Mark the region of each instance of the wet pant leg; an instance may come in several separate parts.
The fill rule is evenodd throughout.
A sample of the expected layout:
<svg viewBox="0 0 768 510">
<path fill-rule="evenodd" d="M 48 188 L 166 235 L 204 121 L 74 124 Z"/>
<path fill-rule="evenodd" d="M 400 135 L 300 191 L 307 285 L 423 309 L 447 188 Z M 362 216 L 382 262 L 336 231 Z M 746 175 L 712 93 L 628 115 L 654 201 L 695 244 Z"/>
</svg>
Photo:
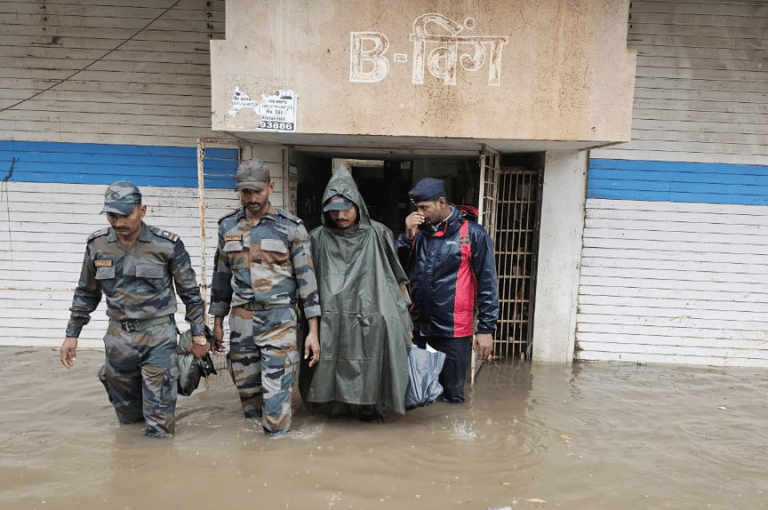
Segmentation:
<svg viewBox="0 0 768 510">
<path fill-rule="evenodd" d="M 140 340 L 151 345 L 147 350 L 141 367 L 142 379 L 143 412 L 146 424 L 145 434 L 150 436 L 161 437 L 173 436 L 175 432 L 175 413 L 178 387 L 177 382 L 179 374 L 175 363 L 176 351 L 176 328 L 174 323 L 155 326 L 140 333 Z"/>
<path fill-rule="evenodd" d="M 107 389 L 110 401 L 114 406 L 118 419 L 122 423 L 146 422 L 145 434 L 162 437 L 173 436 L 175 429 L 175 410 L 177 395 L 177 384 L 178 372 L 175 366 L 175 358 L 176 332 L 173 323 L 155 326 L 144 331 L 131 333 L 123 331 L 119 326 L 111 323 L 104 338 L 106 357 L 106 362 L 101 379 Z"/>
<path fill-rule="evenodd" d="M 464 389 L 466 374 L 471 356 L 472 346 L 472 337 L 443 338 L 433 337 L 417 337 L 413 339 L 415 345 L 424 349 L 427 343 L 435 349 L 446 354 L 444 365 L 439 378 L 439 382 L 443 387 L 442 399 L 447 402 L 460 403 L 464 401 Z"/>
<path fill-rule="evenodd" d="M 238 389 L 245 414 L 254 413 L 256 405 L 260 405 L 263 417 L 262 424 L 266 432 L 288 432 L 291 422 L 291 393 L 295 380 L 299 356 L 297 348 L 296 313 L 291 306 L 264 311 L 251 312 L 235 307 L 230 316 L 230 354 L 227 359 L 233 381 Z"/>
<path fill-rule="evenodd" d="M 140 368 L 136 365 L 129 364 L 125 358 L 110 359 L 107 355 L 105 364 L 99 372 L 99 378 L 106 389 L 110 403 L 112 403 L 118 419 L 120 423 L 127 424 L 136 423 L 144 421 L 142 406 L 141 390 L 142 386 Z"/>
<path fill-rule="evenodd" d="M 227 364 L 229 373 L 238 391 L 245 418 L 260 418 L 262 414 L 262 395 L 261 350 L 256 344 L 253 334 L 253 313 L 236 306 L 231 311 L 229 320 L 230 334 L 229 351 L 227 355 Z"/>
<path fill-rule="evenodd" d="M 262 345 L 262 381 L 264 392 L 264 418 L 263 423 L 266 430 L 270 432 L 287 432 L 290 428 L 292 415 L 291 408 L 291 392 L 295 381 L 299 358 L 297 348 L 296 323 L 283 323 L 260 336 L 259 341 Z"/>
</svg>

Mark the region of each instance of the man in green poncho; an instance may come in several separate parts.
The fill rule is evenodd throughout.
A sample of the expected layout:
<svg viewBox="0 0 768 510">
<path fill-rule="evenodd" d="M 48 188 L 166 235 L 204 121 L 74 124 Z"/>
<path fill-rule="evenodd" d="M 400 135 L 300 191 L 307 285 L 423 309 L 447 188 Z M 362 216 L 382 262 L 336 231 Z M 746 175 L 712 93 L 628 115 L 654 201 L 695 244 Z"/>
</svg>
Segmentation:
<svg viewBox="0 0 768 510">
<path fill-rule="evenodd" d="M 349 171 L 341 164 L 330 180 L 323 196 L 323 225 L 311 231 L 312 253 L 320 295 L 321 313 L 319 333 L 321 357 L 313 375 L 307 398 L 310 403 L 335 403 L 350 404 L 363 420 L 382 421 L 385 407 L 404 415 L 404 401 L 409 379 L 408 356 L 412 345 L 410 320 L 405 289 L 407 277 L 399 262 L 392 232 L 381 223 L 371 220 L 366 206 Z"/>
</svg>

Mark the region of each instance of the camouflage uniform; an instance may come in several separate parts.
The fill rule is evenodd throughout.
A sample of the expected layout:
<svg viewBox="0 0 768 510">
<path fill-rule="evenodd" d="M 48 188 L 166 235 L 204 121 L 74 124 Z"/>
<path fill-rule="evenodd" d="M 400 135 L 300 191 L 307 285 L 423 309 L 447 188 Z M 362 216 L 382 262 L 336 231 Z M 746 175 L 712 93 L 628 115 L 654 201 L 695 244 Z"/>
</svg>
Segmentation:
<svg viewBox="0 0 768 510">
<path fill-rule="evenodd" d="M 230 343 L 228 357 L 228 368 L 239 393 L 245 417 L 259 417 L 262 413 L 259 403 L 263 396 L 263 428 L 268 432 L 281 432 L 289 430 L 291 418 L 290 398 L 299 359 L 297 348 L 296 313 L 297 289 L 306 318 L 320 316 L 317 286 L 312 262 L 308 234 L 300 219 L 283 210 L 278 210 L 269 204 L 269 209 L 256 225 L 251 225 L 243 208 L 219 220 L 218 243 L 211 292 L 210 314 L 221 318 L 230 313 Z"/>
<path fill-rule="evenodd" d="M 172 317 L 178 307 L 173 283 L 186 307 L 186 319 L 190 324 L 193 335 L 204 335 L 204 304 L 189 255 L 180 239 L 174 234 L 142 223 L 141 232 L 137 243 L 127 249 L 121 244 L 112 228 L 101 229 L 89 237 L 78 285 L 74 295 L 66 337 L 77 337 L 104 295 L 110 322 L 105 337 L 106 364 L 99 374 L 121 423 L 146 422 L 145 434 L 153 436 L 172 436 L 174 432 L 178 373 L 175 365 L 176 327 Z"/>
</svg>

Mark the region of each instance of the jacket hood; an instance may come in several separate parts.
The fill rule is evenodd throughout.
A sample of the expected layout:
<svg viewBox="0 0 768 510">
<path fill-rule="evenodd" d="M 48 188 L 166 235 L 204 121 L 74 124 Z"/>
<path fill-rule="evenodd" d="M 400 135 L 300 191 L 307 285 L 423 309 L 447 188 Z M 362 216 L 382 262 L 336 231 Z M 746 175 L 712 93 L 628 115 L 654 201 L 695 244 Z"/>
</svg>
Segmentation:
<svg viewBox="0 0 768 510">
<path fill-rule="evenodd" d="M 343 164 L 339 164 L 331 178 L 323 194 L 321 210 L 332 197 L 336 195 L 342 195 L 348 200 L 354 203 L 358 208 L 359 225 L 370 225 L 371 222 L 367 207 L 360 193 L 348 168 Z M 330 226 L 334 225 L 327 212 L 322 212 L 322 221 L 323 225 Z"/>
</svg>

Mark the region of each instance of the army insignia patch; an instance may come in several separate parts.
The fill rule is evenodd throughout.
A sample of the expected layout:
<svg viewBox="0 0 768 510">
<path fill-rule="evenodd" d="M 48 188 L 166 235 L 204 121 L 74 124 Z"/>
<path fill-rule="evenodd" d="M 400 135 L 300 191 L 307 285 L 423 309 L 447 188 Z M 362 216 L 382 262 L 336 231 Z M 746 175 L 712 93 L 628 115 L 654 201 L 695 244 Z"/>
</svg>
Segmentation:
<svg viewBox="0 0 768 510">
<path fill-rule="evenodd" d="M 98 260 L 94 260 L 94 263 L 95 267 L 111 267 L 113 261 L 109 259 L 96 259 Z"/>
<path fill-rule="evenodd" d="M 242 234 L 238 234 L 240 235 L 228 235 L 224 237 L 225 242 L 234 241 L 241 241 L 243 237 Z"/>
</svg>

